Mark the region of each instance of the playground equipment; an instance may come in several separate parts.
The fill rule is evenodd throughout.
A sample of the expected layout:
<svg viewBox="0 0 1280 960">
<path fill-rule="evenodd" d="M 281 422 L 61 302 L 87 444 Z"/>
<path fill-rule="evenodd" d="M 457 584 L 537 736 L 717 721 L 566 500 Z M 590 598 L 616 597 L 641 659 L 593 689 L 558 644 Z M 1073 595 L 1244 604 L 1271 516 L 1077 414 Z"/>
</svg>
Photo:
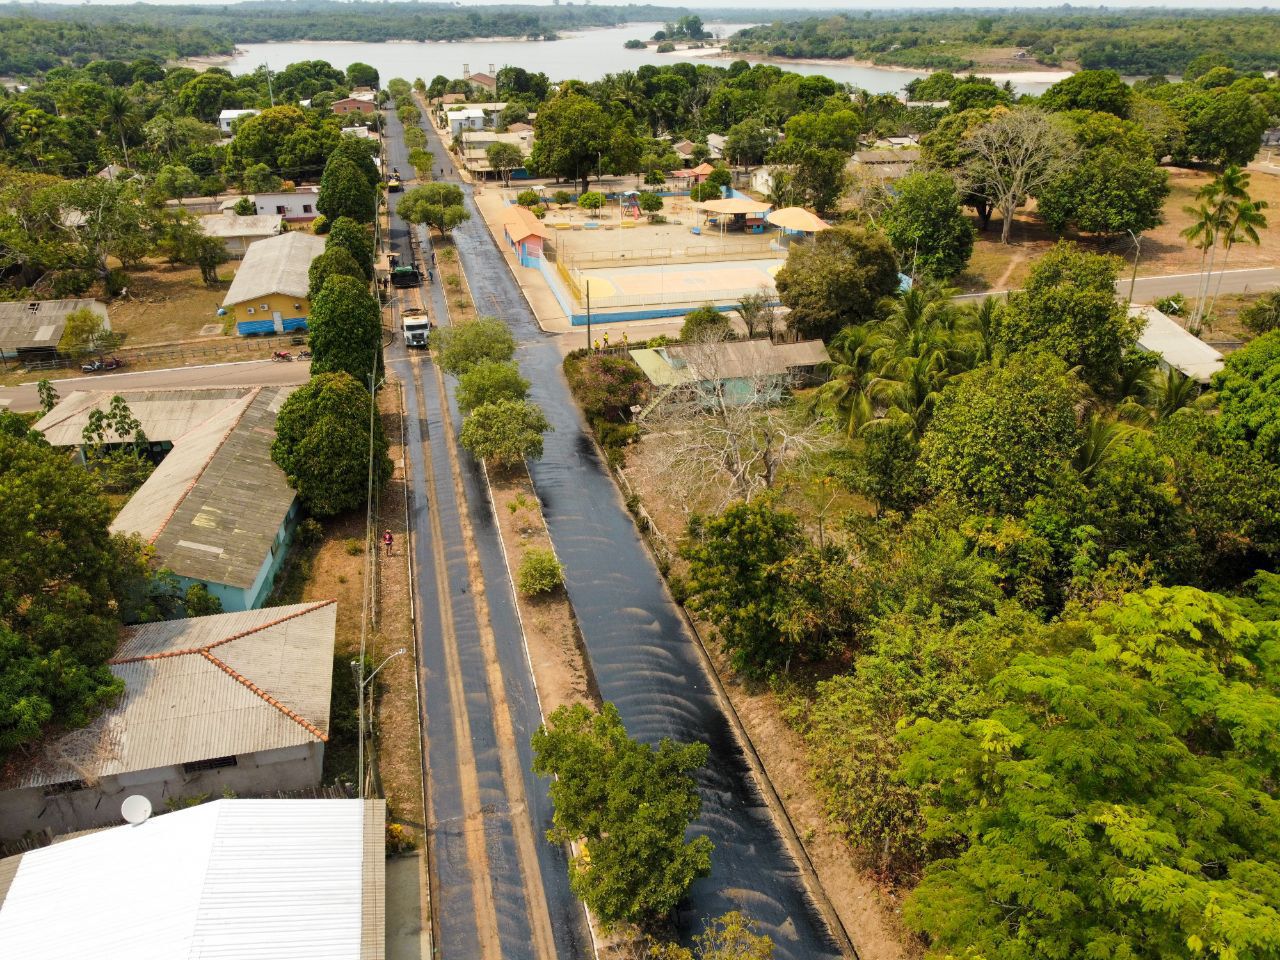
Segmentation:
<svg viewBox="0 0 1280 960">
<path fill-rule="evenodd" d="M 642 212 L 639 201 L 639 196 L 637 191 L 628 191 L 623 193 L 621 199 L 622 211 L 624 215 L 629 212 L 636 221 L 640 220 Z"/>
</svg>

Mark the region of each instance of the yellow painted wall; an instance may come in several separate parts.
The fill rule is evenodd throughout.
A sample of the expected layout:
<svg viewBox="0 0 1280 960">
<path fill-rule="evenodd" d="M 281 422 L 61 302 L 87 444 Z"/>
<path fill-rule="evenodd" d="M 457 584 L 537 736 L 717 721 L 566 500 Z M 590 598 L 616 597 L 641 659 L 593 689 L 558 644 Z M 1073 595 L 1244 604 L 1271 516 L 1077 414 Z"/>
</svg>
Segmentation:
<svg viewBox="0 0 1280 960">
<path fill-rule="evenodd" d="M 309 316 L 309 302 L 306 297 L 296 298 L 278 294 L 270 294 L 263 298 L 234 305 L 230 310 L 236 322 L 271 320 L 274 311 L 279 311 L 283 319 Z M 249 308 L 255 309 L 253 314 L 248 313 Z M 262 309 L 265 303 L 266 309 Z"/>
</svg>

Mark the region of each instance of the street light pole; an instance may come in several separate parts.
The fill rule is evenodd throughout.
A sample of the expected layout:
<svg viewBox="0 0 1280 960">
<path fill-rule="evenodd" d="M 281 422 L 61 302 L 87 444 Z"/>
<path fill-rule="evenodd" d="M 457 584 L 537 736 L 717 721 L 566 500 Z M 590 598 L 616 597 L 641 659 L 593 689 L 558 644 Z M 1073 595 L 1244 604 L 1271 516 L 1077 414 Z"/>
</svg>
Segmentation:
<svg viewBox="0 0 1280 960">
<path fill-rule="evenodd" d="M 407 652 L 406 648 L 400 648 L 389 656 L 366 677 L 362 677 L 364 662 L 363 656 L 359 661 L 354 660 L 350 663 L 357 688 L 359 727 L 358 760 L 358 797 L 363 799 L 365 783 L 364 768 L 364 741 L 365 735 L 364 712 L 365 690 L 380 670 L 387 665 L 390 661 Z"/>
</svg>

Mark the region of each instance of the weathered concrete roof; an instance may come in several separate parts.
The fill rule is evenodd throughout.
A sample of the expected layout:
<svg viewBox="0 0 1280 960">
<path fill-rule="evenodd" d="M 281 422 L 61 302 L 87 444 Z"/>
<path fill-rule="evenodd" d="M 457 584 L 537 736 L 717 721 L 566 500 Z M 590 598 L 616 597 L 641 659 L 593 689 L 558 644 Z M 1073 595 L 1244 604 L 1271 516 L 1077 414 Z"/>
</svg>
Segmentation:
<svg viewBox="0 0 1280 960">
<path fill-rule="evenodd" d="M 284 220 L 283 216 L 278 214 L 256 214 L 245 216 L 240 216 L 230 212 L 202 217 L 198 220 L 200 227 L 207 235 L 224 239 L 242 237 L 267 238 L 280 233 Z"/>
<path fill-rule="evenodd" d="M 293 297 L 305 297 L 309 289 L 308 271 L 311 263 L 325 248 L 325 238 L 297 231 L 256 241 L 250 245 L 223 301 L 223 307 L 259 300 L 268 295 L 277 293 Z"/>
<path fill-rule="evenodd" d="M 270 453 L 277 412 L 295 386 L 256 387 L 186 433 L 111 523 L 112 532 L 137 535 L 154 546 L 158 561 L 180 576 L 244 589 L 252 586 L 296 497 Z"/>
<path fill-rule="evenodd" d="M 78 837 L 0 861 L 0 875 L 12 874 L 7 894 L 0 890 L 0 938 L 8 955 L 56 960 L 127 957 L 131 960 L 288 960 L 382 960 L 385 953 L 385 800 L 328 799 L 222 799 Z"/>
<path fill-rule="evenodd" d="M 1208 383 L 1214 373 L 1222 368 L 1224 359 L 1221 353 L 1202 341 L 1166 315 L 1152 306 L 1130 306 L 1130 316 L 1145 318 L 1145 324 L 1138 337 L 1138 346 L 1144 350 L 1157 355 L 1168 365 L 1200 383 Z"/>
<path fill-rule="evenodd" d="M 34 425 L 53 447 L 77 446 L 83 444 L 83 431 L 93 410 L 107 410 L 115 396 L 120 396 L 127 404 L 148 438 L 153 441 L 175 443 L 194 427 L 247 396 L 252 387 L 211 387 L 207 388 L 89 391 L 74 391 L 63 397 L 57 405 Z M 113 431 L 104 435 L 104 442 L 115 442 L 119 440 Z"/>
<path fill-rule="evenodd" d="M 0 789 L 13 789 L 85 780 L 327 740 L 337 605 L 332 600 L 147 624 L 128 629 L 109 667 L 124 683 L 124 694 L 90 724 L 49 743 L 33 762 L 13 762 L 0 779 Z"/>
<path fill-rule="evenodd" d="M 36 347 L 56 348 L 64 331 L 67 315 L 80 309 L 89 309 L 103 317 L 109 329 L 108 311 L 106 305 L 94 299 L 63 299 L 26 301 L 0 302 L 0 349 L 8 350 Z"/>
</svg>

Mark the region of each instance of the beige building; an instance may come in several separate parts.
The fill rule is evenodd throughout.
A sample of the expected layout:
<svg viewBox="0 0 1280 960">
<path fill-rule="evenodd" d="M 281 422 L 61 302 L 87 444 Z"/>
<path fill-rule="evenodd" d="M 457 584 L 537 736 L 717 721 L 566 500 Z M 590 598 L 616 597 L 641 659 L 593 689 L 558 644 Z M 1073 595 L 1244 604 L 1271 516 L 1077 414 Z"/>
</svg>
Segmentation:
<svg viewBox="0 0 1280 960">
<path fill-rule="evenodd" d="M 0 358 L 36 361 L 56 359 L 68 315 L 83 309 L 91 310 L 102 318 L 104 327 L 109 330 L 110 324 L 106 304 L 93 299 L 63 299 L 59 300 L 44 300 L 0 302 Z"/>
<path fill-rule="evenodd" d="M 0 841 L 46 831 L 54 835 L 119 823 L 121 801 L 132 793 L 145 796 L 157 810 L 170 802 L 231 791 L 242 797 L 316 788 L 321 780 L 324 745 L 328 738 L 336 614 L 333 600 L 280 607 L 147 624 L 128 629 L 108 667 L 125 688 L 118 701 L 85 727 L 47 741 L 34 759 L 11 763 L 0 783 Z"/>
<path fill-rule="evenodd" d="M 228 254 L 235 259 L 243 259 L 251 243 L 278 235 L 284 227 L 284 217 L 278 214 L 260 214 L 241 216 L 229 211 L 215 216 L 202 217 L 199 222 L 201 228 L 207 235 L 221 239 Z"/>
</svg>

